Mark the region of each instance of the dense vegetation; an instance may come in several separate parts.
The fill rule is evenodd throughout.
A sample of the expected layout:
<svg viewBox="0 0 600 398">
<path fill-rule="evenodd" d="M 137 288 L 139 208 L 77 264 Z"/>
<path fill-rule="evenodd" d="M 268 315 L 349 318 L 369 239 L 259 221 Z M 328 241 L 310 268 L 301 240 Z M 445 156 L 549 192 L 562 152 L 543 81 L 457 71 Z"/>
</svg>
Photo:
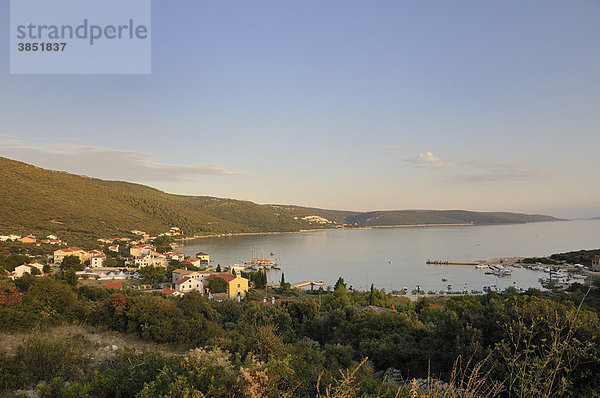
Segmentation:
<svg viewBox="0 0 600 398">
<path fill-rule="evenodd" d="M 553 254 L 548 257 L 538 257 L 524 258 L 519 262 L 533 264 L 537 263 L 555 265 L 564 263 L 573 264 L 579 264 L 587 266 L 591 266 L 593 258 L 598 255 L 600 255 L 600 249 L 594 249 L 590 250 L 581 250 L 562 253 L 557 253 Z"/>
<path fill-rule="evenodd" d="M 554 294 L 532 290 L 523 295 L 511 290 L 502 294 L 491 293 L 484 296 L 456 296 L 432 306 L 426 298 L 415 302 L 388 295 L 374 288 L 369 292 L 349 292 L 341 278 L 332 292 L 316 291 L 305 293 L 277 291 L 277 295 L 287 294 L 287 300 L 271 307 L 246 301 L 210 302 L 194 291 L 180 298 L 129 291 L 110 291 L 100 288 L 75 286 L 55 277 L 30 278 L 27 285 L 16 286 L 5 279 L 0 288 L 0 327 L 5 332 L 41 330 L 63 323 L 94 325 L 125 334 L 135 335 L 145 340 L 190 351 L 183 355 L 125 349 L 101 362 L 90 357 L 91 343 L 76 335 L 64 340 L 41 339 L 35 332 L 11 355 L 0 355 L 0 389 L 8 391 L 43 383 L 37 388 L 41 396 L 64 397 L 96 396 L 111 397 L 179 397 L 286 396 L 303 397 L 324 396 L 339 397 L 362 396 L 486 396 L 478 387 L 501 385 L 503 396 L 596 396 L 600 393 L 599 310 L 600 288 L 586 293 L 581 286 L 573 286 L 568 293 Z M 454 381 L 456 393 L 447 395 L 435 391 L 421 392 L 408 386 L 401 389 L 381 382 L 382 373 L 391 368 L 405 379 L 430 377 Z"/>
<path fill-rule="evenodd" d="M 23 163 L 0 157 L 0 234 L 35 234 L 39 236 L 57 235 L 71 244 L 91 244 L 98 237 L 124 236 L 134 228 L 153 234 L 164 232 L 173 226 L 178 226 L 188 235 L 199 235 L 228 233 L 294 231 L 305 229 L 331 227 L 331 224 L 310 223 L 300 218 L 305 216 L 316 215 L 338 223 L 356 226 L 379 226 L 442 223 L 467 223 L 486 224 L 528 222 L 556 220 L 552 217 L 509 213 L 482 213 L 463 211 L 386 211 L 365 213 L 307 208 L 297 206 L 261 205 L 246 201 L 199 196 L 171 195 L 143 185 L 116 181 L 107 181 L 71 174 L 46 170 Z"/>
<path fill-rule="evenodd" d="M 558 219 L 549 216 L 539 215 L 531 215 L 501 212 L 476 212 L 457 210 L 447 210 L 443 211 L 429 210 L 405 210 L 401 211 L 380 211 L 363 213 L 353 216 L 347 218 L 348 223 L 355 224 L 362 226 L 386 226 L 420 224 L 455 224 L 462 223 L 485 224 L 520 223 L 531 222 L 554 221 Z"/>
</svg>

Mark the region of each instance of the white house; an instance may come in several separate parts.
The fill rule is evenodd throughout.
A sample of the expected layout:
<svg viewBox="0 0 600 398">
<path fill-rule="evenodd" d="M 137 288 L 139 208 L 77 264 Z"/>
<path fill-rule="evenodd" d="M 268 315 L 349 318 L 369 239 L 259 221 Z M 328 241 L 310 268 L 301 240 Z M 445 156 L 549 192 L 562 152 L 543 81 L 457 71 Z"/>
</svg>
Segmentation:
<svg viewBox="0 0 600 398">
<path fill-rule="evenodd" d="M 169 261 L 173 260 L 180 261 L 180 262 L 184 261 L 185 257 L 184 253 L 180 252 L 175 252 L 177 253 L 172 252 L 168 252 L 164 254 L 166 255 Z"/>
<path fill-rule="evenodd" d="M 182 292 L 192 290 L 199 290 L 202 294 L 204 291 L 205 278 L 211 275 L 211 272 L 207 271 L 193 271 L 182 269 L 177 269 L 172 272 L 172 281 L 175 285 L 175 289 Z M 180 290 L 182 289 L 188 289 L 186 290 Z"/>
<path fill-rule="evenodd" d="M 16 267 L 13 272 L 9 273 L 9 277 L 13 280 L 14 280 L 21 277 L 25 274 L 27 273 L 31 274 L 33 269 L 36 268 L 41 272 L 39 273 L 43 273 L 43 267 L 44 265 L 40 263 L 33 263 L 29 264 L 24 264 Z"/>
<path fill-rule="evenodd" d="M 191 258 L 186 261 L 186 263 L 193 265 L 191 266 L 199 267 L 203 266 L 203 264 L 201 260 L 197 258 Z"/>
<path fill-rule="evenodd" d="M 146 245 L 138 245 L 130 247 L 130 255 L 134 257 L 141 257 L 150 254 L 151 251 L 155 251 L 156 247 L 152 245 L 144 244 Z"/>
<path fill-rule="evenodd" d="M 146 255 L 139 257 L 135 258 L 134 263 L 138 268 L 149 266 L 160 267 L 167 267 L 168 263 L 166 256 L 163 254 L 155 251 L 151 251 Z"/>
<path fill-rule="evenodd" d="M 203 280 L 205 276 L 209 274 L 209 272 L 203 271 L 193 271 L 182 269 L 177 269 L 172 272 L 172 283 L 175 283 L 184 278 L 187 277 L 194 279 Z"/>
<path fill-rule="evenodd" d="M 7 236 L 0 236 L 0 241 L 17 240 L 21 239 L 21 236 L 17 235 L 9 235 Z"/>
<path fill-rule="evenodd" d="M 204 285 L 203 280 L 196 279 L 189 277 L 185 277 L 175 282 L 175 290 L 182 293 L 187 292 L 193 290 L 197 290 L 203 293 Z"/>
<path fill-rule="evenodd" d="M 595 271 L 600 271 L 600 255 L 596 255 L 592 260 L 592 270 Z"/>
<path fill-rule="evenodd" d="M 104 263 L 107 257 L 104 253 L 100 254 L 97 254 L 91 257 L 90 260 L 90 267 L 95 268 L 104 266 Z"/>
</svg>

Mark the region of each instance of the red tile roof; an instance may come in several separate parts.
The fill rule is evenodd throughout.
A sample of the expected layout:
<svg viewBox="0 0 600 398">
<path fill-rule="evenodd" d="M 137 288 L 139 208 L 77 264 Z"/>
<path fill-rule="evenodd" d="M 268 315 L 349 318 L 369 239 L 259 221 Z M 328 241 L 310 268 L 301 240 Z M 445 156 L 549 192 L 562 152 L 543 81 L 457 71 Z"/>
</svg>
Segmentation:
<svg viewBox="0 0 600 398">
<path fill-rule="evenodd" d="M 162 289 L 163 292 L 168 295 L 172 294 L 177 291 L 176 290 L 166 287 Z"/>
<path fill-rule="evenodd" d="M 185 282 L 191 279 L 190 277 L 185 277 L 176 282 L 177 285 L 180 285 Z"/>
<path fill-rule="evenodd" d="M 206 277 L 205 279 L 210 280 L 216 278 L 220 278 L 224 279 L 226 282 L 230 282 L 235 279 L 236 279 L 236 276 L 226 273 L 215 273 Z"/>
<path fill-rule="evenodd" d="M 109 282 L 105 284 L 105 288 L 110 289 L 122 289 L 123 285 L 123 282 Z"/>
</svg>

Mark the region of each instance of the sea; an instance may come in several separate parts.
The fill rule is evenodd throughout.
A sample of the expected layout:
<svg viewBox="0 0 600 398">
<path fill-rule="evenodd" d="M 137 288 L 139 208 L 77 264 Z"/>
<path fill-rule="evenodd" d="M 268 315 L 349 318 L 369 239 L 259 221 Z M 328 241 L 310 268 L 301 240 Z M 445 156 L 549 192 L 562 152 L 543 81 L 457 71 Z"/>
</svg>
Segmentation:
<svg viewBox="0 0 600 398">
<path fill-rule="evenodd" d="M 403 227 L 312 231 L 307 232 L 226 236 L 202 238 L 186 241 L 181 250 L 191 257 L 200 251 L 209 253 L 213 265 L 239 264 L 251 260 L 252 256 L 274 259 L 281 265 L 281 270 L 268 271 L 268 282 L 278 283 L 283 272 L 286 282 L 321 281 L 332 287 L 340 276 L 357 290 L 368 290 L 371 284 L 388 292 L 418 289 L 425 292 L 458 291 L 480 291 L 487 287 L 497 291 L 512 286 L 522 289 L 541 287 L 539 279 L 548 275 L 543 272 L 520 268 L 513 269 L 512 275 L 500 277 L 487 274 L 471 265 L 427 265 L 426 260 L 468 261 L 487 260 L 495 258 L 547 256 L 551 254 L 575 250 L 600 248 L 600 220 L 576 220 L 520 224 L 457 226 Z"/>
</svg>

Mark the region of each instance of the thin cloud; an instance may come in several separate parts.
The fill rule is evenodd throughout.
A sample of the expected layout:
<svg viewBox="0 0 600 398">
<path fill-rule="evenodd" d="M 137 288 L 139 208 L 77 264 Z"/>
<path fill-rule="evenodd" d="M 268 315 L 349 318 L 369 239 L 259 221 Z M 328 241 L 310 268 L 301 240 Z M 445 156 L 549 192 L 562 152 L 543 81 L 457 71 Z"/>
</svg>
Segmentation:
<svg viewBox="0 0 600 398">
<path fill-rule="evenodd" d="M 59 170 L 101 178 L 135 181 L 165 181 L 182 180 L 190 176 L 221 176 L 242 175 L 243 173 L 232 171 L 223 166 L 214 164 L 196 165 L 191 164 L 183 165 L 156 162 L 154 155 L 137 151 L 118 150 L 93 146 L 76 145 L 70 144 L 38 146 L 27 145 L 7 134 L 1 134 L 0 139 L 0 155 L 50 169 Z"/>
<path fill-rule="evenodd" d="M 406 150 L 412 148 L 412 146 L 408 145 L 385 145 L 387 146 L 383 146 L 382 149 L 394 151 L 401 151 Z"/>
<path fill-rule="evenodd" d="M 415 165 L 419 167 L 432 168 L 449 168 L 454 167 L 454 164 L 447 162 L 442 161 L 439 157 L 435 156 L 432 152 L 427 151 L 427 152 L 419 154 L 418 156 L 406 159 L 406 161 Z"/>
<path fill-rule="evenodd" d="M 514 163 L 500 163 L 481 160 L 475 160 L 471 161 L 463 162 L 459 165 L 462 168 L 468 168 L 472 171 L 455 176 L 456 179 L 468 182 L 489 182 L 512 181 L 528 181 L 546 177 L 547 173 L 526 165 Z"/>
</svg>

